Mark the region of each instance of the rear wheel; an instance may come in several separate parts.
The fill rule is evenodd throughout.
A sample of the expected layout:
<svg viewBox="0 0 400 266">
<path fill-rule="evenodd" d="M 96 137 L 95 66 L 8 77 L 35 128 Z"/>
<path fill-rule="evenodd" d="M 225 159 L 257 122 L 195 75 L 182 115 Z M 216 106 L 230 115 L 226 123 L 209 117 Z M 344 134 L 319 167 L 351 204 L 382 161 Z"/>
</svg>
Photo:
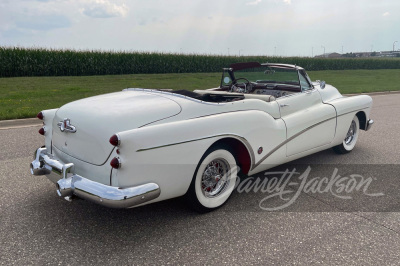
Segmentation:
<svg viewBox="0 0 400 266">
<path fill-rule="evenodd" d="M 235 158 L 229 150 L 229 148 L 224 146 L 216 146 L 207 151 L 198 165 L 186 196 L 190 207 L 197 211 L 202 213 L 211 211 L 220 207 L 227 201 L 233 190 L 235 185 L 237 174 L 237 164 Z"/>
<path fill-rule="evenodd" d="M 348 131 L 345 138 L 341 144 L 334 147 L 333 148 L 334 151 L 339 154 L 345 154 L 351 152 L 354 148 L 358 138 L 360 125 L 359 124 L 359 120 L 357 116 L 354 116 L 354 117 L 351 123 Z"/>
</svg>

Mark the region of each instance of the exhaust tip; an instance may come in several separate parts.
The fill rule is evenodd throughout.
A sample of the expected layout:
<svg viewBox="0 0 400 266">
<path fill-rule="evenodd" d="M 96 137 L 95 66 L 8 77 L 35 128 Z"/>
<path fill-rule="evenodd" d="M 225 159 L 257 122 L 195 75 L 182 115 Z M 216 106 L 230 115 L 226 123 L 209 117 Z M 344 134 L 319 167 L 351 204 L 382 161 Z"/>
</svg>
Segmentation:
<svg viewBox="0 0 400 266">
<path fill-rule="evenodd" d="M 69 197 L 73 195 L 73 191 L 71 186 L 72 180 L 72 178 L 68 178 L 66 179 L 61 179 L 56 183 L 57 193 L 59 196 L 65 198 L 65 197 Z"/>
</svg>

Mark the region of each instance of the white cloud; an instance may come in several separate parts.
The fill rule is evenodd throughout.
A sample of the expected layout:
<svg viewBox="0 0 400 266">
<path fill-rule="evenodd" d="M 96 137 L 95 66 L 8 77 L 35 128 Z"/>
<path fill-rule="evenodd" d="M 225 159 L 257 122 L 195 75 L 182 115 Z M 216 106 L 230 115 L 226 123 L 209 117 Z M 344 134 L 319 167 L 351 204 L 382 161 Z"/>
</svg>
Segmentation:
<svg viewBox="0 0 400 266">
<path fill-rule="evenodd" d="M 125 4 L 119 5 L 109 2 L 111 1 L 105 0 L 92 0 L 82 9 L 82 13 L 90 17 L 97 18 L 123 17 L 126 16 L 127 12 L 128 12 L 128 8 Z"/>
<path fill-rule="evenodd" d="M 67 28 L 71 26 L 71 22 L 66 16 L 58 14 L 57 14 L 52 15 L 30 16 L 25 16 L 15 23 L 18 28 L 23 29 L 40 30 L 44 31 L 61 28 Z"/>
<path fill-rule="evenodd" d="M 324 53 L 321 45 L 326 46 L 326 52 L 340 51 L 344 45 L 344 52 L 353 52 L 369 50 L 371 44 L 377 52 L 392 49 L 393 35 L 399 32 L 400 15 L 396 17 L 393 10 L 400 10 L 400 0 L 384 0 L 385 4 L 375 0 L 353 1 L 344 0 L 326 1 L 304 0 L 300 1 L 290 0 L 244 0 L 236 1 L 226 0 L 214 1 L 194 0 L 188 1 L 174 0 L 17 0 L 0 0 L 0 45 L 39 46 L 61 48 L 176 52 L 197 53 L 239 54 L 248 54 L 307 55 Z M 306 37 L 325 35 L 323 44 L 320 39 Z M 111 19 L 93 19 L 93 17 L 107 18 Z"/>
<path fill-rule="evenodd" d="M 256 0 L 252 2 L 247 2 L 246 5 L 257 5 L 263 0 Z"/>
</svg>

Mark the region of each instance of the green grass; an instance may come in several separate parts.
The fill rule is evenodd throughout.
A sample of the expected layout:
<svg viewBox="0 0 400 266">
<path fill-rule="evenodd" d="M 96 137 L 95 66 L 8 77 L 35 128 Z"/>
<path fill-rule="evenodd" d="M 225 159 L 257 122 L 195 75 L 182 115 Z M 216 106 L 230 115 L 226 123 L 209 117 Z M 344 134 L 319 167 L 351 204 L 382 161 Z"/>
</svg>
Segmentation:
<svg viewBox="0 0 400 266">
<path fill-rule="evenodd" d="M 188 90 L 203 89 L 218 87 L 221 77 L 221 73 L 189 73 L 187 74 L 146 74 L 124 75 L 92 76 L 70 77 L 34 77 L 0 78 L 0 120 L 9 119 L 34 117 L 40 111 L 46 109 L 57 108 L 66 103 L 75 100 L 87 97 L 121 90 L 129 87 L 152 88 L 184 89 Z M 312 80 L 321 79 L 336 87 L 343 93 L 352 93 L 400 90 L 400 70 L 340 70 L 336 71 L 310 71 L 308 72 Z"/>
<path fill-rule="evenodd" d="M 347 70 L 325 71 L 308 71 L 311 80 L 325 80 L 327 84 L 330 84 L 337 88 L 342 94 L 375 92 L 390 91 L 396 91 L 400 90 L 400 69 L 394 69 L 390 70 Z"/>
</svg>

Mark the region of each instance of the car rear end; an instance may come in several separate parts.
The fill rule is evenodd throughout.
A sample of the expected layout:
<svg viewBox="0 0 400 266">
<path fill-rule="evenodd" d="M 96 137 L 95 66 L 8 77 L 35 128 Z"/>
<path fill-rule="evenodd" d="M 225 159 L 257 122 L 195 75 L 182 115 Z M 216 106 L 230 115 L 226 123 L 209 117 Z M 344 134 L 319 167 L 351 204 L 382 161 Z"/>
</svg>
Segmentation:
<svg viewBox="0 0 400 266">
<path fill-rule="evenodd" d="M 48 179 L 55 183 L 58 195 L 70 201 L 76 197 L 83 198 L 108 207 L 119 208 L 130 208 L 155 199 L 160 195 L 160 187 L 153 182 L 136 184 L 134 177 L 130 186 L 118 187 L 117 173 L 120 166 L 118 150 L 118 132 L 136 128 L 164 117 L 174 115 L 180 112 L 180 106 L 170 100 L 141 93 L 122 92 L 108 95 L 94 97 L 70 103 L 58 109 L 46 110 L 39 113 L 37 117 L 43 121 L 43 126 L 39 131 L 45 138 L 45 145 L 36 150 L 34 154 L 34 160 L 30 166 L 32 175 L 46 175 Z M 146 101 L 154 104 L 144 110 L 143 105 Z M 160 104 L 165 107 L 160 109 Z"/>
</svg>

